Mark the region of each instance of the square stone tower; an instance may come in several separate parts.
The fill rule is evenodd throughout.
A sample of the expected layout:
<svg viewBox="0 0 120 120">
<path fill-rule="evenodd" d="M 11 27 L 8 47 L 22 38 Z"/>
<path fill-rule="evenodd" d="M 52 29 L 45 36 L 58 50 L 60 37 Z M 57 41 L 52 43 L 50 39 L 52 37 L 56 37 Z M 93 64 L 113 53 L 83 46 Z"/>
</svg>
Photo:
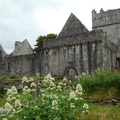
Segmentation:
<svg viewBox="0 0 120 120">
<path fill-rule="evenodd" d="M 120 39 L 120 9 L 109 10 L 105 11 L 104 11 L 102 8 L 98 14 L 94 9 L 92 12 L 92 28 L 95 29 L 102 29 L 107 36 L 109 40 L 110 40 L 116 44 L 117 44 L 119 39 Z"/>
</svg>

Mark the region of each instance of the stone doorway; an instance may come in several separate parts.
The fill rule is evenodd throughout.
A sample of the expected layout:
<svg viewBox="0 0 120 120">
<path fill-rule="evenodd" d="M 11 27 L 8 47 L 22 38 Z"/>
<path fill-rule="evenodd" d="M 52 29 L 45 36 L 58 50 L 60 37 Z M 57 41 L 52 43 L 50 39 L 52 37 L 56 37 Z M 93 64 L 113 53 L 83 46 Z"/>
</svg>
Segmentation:
<svg viewBox="0 0 120 120">
<path fill-rule="evenodd" d="M 67 67 L 64 71 L 64 76 L 69 80 L 74 80 L 75 78 L 75 76 L 79 75 L 77 74 L 77 70 L 75 68 L 71 67 Z"/>
</svg>

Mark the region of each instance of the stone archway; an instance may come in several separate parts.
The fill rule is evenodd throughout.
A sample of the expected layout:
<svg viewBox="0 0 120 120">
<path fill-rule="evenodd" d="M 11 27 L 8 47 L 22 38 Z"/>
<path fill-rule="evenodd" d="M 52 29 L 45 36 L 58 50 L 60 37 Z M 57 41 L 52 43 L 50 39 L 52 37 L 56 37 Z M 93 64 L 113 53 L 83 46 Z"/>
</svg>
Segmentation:
<svg viewBox="0 0 120 120">
<path fill-rule="evenodd" d="M 68 80 L 72 80 L 76 78 L 74 77 L 78 75 L 76 68 L 72 67 L 67 67 L 64 71 L 64 75 Z"/>
</svg>

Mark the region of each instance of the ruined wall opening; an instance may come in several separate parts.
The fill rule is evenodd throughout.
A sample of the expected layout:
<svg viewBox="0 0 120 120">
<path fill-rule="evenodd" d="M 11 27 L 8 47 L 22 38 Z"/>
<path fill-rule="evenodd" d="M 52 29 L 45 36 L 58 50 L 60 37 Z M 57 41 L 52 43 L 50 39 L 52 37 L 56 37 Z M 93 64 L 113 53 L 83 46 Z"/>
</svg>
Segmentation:
<svg viewBox="0 0 120 120">
<path fill-rule="evenodd" d="M 72 67 L 67 67 L 64 71 L 64 76 L 69 80 L 74 80 L 76 75 L 77 77 L 78 75 L 76 68 Z"/>
<path fill-rule="evenodd" d="M 8 63 L 8 67 L 7 65 L 8 69 L 7 67 L 9 73 L 10 71 L 11 73 L 11 66 L 9 61 Z"/>
</svg>

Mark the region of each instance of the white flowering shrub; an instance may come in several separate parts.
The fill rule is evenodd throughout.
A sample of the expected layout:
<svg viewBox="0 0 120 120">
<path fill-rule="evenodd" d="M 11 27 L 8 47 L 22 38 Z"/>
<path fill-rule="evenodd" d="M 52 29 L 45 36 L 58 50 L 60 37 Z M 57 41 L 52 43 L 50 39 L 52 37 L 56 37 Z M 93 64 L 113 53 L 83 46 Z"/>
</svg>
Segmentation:
<svg viewBox="0 0 120 120">
<path fill-rule="evenodd" d="M 80 84 L 74 85 L 73 82 L 69 81 L 65 78 L 60 82 L 56 82 L 54 78 L 49 74 L 44 78 L 44 79 L 41 84 L 36 84 L 32 78 L 29 80 L 28 81 L 26 77 L 23 77 L 22 82 L 24 85 L 23 89 L 22 94 L 19 95 L 15 86 L 12 86 L 11 89 L 8 89 L 7 94 L 8 95 L 6 104 L 5 105 L 5 106 L 0 108 L 0 119 L 3 120 L 76 120 L 81 117 L 79 116 L 83 113 L 88 113 L 89 107 L 87 103 L 85 103 L 82 97 L 83 92 L 82 87 Z M 28 85 L 29 81 L 31 83 Z M 38 87 L 39 89 L 39 94 L 38 91 Z M 25 84 L 26 82 L 26 86 Z"/>
</svg>

